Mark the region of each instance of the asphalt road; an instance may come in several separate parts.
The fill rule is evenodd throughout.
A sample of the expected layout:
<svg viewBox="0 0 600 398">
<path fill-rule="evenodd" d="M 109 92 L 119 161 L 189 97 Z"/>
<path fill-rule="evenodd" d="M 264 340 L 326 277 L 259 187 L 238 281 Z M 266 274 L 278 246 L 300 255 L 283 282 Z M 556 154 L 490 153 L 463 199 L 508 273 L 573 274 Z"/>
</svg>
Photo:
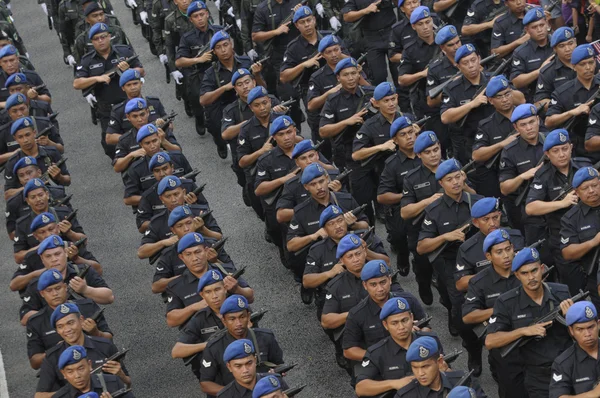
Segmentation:
<svg viewBox="0 0 600 398">
<path fill-rule="evenodd" d="M 52 93 L 54 110 L 60 112 L 59 119 L 73 184 L 67 191 L 74 194 L 73 205 L 79 209 L 78 217 L 89 238 L 89 248 L 104 266 L 104 277 L 115 293 L 115 303 L 106 309 L 105 315 L 115 335 L 116 346 L 130 348 L 126 361 L 134 383 L 136 397 L 202 397 L 196 379 L 180 360 L 171 359 L 170 352 L 178 333 L 166 326 L 163 301 L 151 293 L 150 286 L 154 268 L 135 256 L 140 239 L 131 210 L 122 204 L 122 179 L 114 172 L 100 145 L 100 128 L 91 124 L 88 106 L 80 94 L 72 89 L 73 71 L 61 61 L 62 52 L 55 31 L 48 31 L 45 16 L 36 2 L 12 1 L 16 25 L 25 42 L 34 65 Z M 173 109 L 179 113 L 176 123 L 175 133 L 193 167 L 200 167 L 199 183 L 208 183 L 204 192 L 225 235 L 230 237 L 226 248 L 236 264 L 248 266 L 245 277 L 254 288 L 256 300 L 254 307 L 269 310 L 260 326 L 273 329 L 283 350 L 286 363 L 295 362 L 301 364 L 289 373 L 287 380 L 290 386 L 307 384 L 302 397 L 354 397 L 347 375 L 335 363 L 332 346 L 317 322 L 314 307 L 302 304 L 299 297 L 299 288 L 288 271 L 280 265 L 276 248 L 263 240 L 263 224 L 243 202 L 240 189 L 230 168 L 231 159 L 221 160 L 209 135 L 202 137 L 196 135 L 192 119 L 185 117 L 183 105 L 174 98 L 174 84 L 165 84 L 163 67 L 151 53 L 138 27 L 131 22 L 131 12 L 119 0 L 112 0 L 116 13 L 147 71 L 143 94 L 159 96 L 168 112 Z M 37 380 L 27 361 L 25 331 L 18 321 L 19 297 L 7 288 L 16 266 L 12 254 L 12 244 L 8 239 L 2 222 L 0 234 L 5 237 L 1 246 L 0 289 L 0 347 L 4 360 L 10 396 L 19 397 L 33 397 Z M 437 302 L 426 311 L 433 316 L 432 324 L 447 349 L 460 348 L 460 339 L 449 336 L 446 326 L 446 312 Z M 488 395 L 495 398 L 497 389 L 486 366 L 480 381 Z M 404 288 L 416 294 L 415 276 L 411 275 L 402 281 Z M 455 368 L 466 369 L 466 352 L 456 363 Z M 384 227 L 378 224 L 379 235 L 385 237 Z M 304 136 L 311 137 L 308 128 L 304 125 Z"/>
</svg>

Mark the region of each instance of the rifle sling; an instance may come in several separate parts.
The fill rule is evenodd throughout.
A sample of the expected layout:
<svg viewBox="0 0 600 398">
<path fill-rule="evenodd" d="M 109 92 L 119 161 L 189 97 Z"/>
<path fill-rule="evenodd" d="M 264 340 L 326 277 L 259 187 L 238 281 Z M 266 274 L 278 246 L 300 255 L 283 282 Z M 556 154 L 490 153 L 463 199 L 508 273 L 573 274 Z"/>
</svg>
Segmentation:
<svg viewBox="0 0 600 398">
<path fill-rule="evenodd" d="M 257 367 L 261 366 L 261 364 L 266 366 L 270 368 L 273 368 L 277 366 L 277 365 L 271 362 L 267 361 L 262 361 L 260 357 L 261 352 L 258 343 L 254 330 L 251 328 L 248 329 L 248 334 L 254 346 L 256 354 L 257 360 Z"/>
</svg>

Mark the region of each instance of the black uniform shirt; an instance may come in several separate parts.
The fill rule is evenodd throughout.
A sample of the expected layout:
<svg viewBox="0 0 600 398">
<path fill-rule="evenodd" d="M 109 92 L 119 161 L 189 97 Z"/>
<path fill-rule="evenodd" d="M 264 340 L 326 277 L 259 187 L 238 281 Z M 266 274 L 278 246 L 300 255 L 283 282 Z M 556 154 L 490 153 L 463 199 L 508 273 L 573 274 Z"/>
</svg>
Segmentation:
<svg viewBox="0 0 600 398">
<path fill-rule="evenodd" d="M 55 147 L 45 147 L 38 144 L 38 155 L 36 158 L 37 164 L 44 175 L 50 165 L 55 164 L 63 157 Z M 22 151 L 18 151 L 7 160 L 4 173 L 5 183 L 5 190 L 14 189 L 21 187 L 21 185 L 17 176 L 13 174 L 14 165 L 22 158 L 26 156 Z M 65 162 L 60 167 L 60 175 L 69 175 Z"/>
<path fill-rule="evenodd" d="M 470 279 L 466 299 L 462 307 L 462 313 L 463 317 L 476 310 L 483 310 L 493 308 L 496 301 L 499 296 L 521 285 L 520 281 L 516 277 L 512 272 L 507 279 L 498 274 L 493 267 L 487 267 Z"/>
<path fill-rule="evenodd" d="M 541 69 L 538 77 L 534 99 L 537 102 L 543 99 L 550 99 L 553 92 L 563 84 L 576 78 L 576 72 L 571 68 L 562 63 L 556 55 L 555 58 L 548 64 Z"/>
<path fill-rule="evenodd" d="M 124 179 L 125 189 L 124 197 L 126 198 L 137 195 L 141 195 L 145 191 L 155 184 L 156 180 L 153 174 L 149 169 L 148 164 L 150 160 L 150 157 L 146 156 L 133 162 L 126 171 Z M 179 177 L 192 171 L 192 169 L 186 157 L 179 151 L 167 151 L 173 164 L 174 170 L 173 174 Z"/>
<path fill-rule="evenodd" d="M 522 18 L 519 18 L 510 11 L 501 16 L 494 22 L 491 43 L 491 48 L 494 49 L 513 42 L 521 37 L 523 30 Z"/>
<path fill-rule="evenodd" d="M 600 221 L 599 214 L 600 208 L 592 208 L 581 201 L 569 209 L 560 220 L 560 248 L 561 250 L 573 244 L 579 244 L 593 239 L 600 230 Z M 569 267 L 577 267 L 581 266 L 586 269 L 592 261 L 595 250 L 591 250 L 578 260 L 569 260 Z M 596 274 L 592 273 L 588 278 L 594 278 Z"/>
<path fill-rule="evenodd" d="M 113 106 L 106 134 L 123 134 L 128 131 L 133 127 L 127 118 L 125 112 L 125 106 L 129 100 L 124 100 L 124 101 Z M 152 96 L 146 96 L 145 99 L 148 106 L 147 110 L 149 114 L 148 123 L 152 123 L 157 119 L 167 115 L 163 105 L 158 97 Z"/>
<path fill-rule="evenodd" d="M 596 383 L 600 375 L 600 354 L 596 360 L 588 354 L 575 342 L 556 358 L 552 365 L 552 377 L 550 381 L 549 398 L 557 398 L 568 395 L 579 395 L 593 390 Z"/>
</svg>

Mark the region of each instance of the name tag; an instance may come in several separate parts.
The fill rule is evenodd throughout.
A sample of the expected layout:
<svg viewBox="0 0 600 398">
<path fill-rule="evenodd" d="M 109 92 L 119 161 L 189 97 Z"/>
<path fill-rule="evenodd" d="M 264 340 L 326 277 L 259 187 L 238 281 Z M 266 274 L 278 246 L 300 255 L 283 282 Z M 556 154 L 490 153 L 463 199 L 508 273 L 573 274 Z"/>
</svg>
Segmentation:
<svg viewBox="0 0 600 398">
<path fill-rule="evenodd" d="M 348 111 L 349 108 L 344 108 L 339 110 L 341 111 L 339 112 L 343 112 Z"/>
<path fill-rule="evenodd" d="M 591 225 L 587 225 L 582 227 L 581 226 L 580 231 L 588 230 L 587 229 L 591 228 Z"/>
<path fill-rule="evenodd" d="M 414 187 L 413 185 L 413 189 L 419 189 L 430 186 L 430 183 L 429 182 L 425 182 L 425 183 L 415 185 Z"/>
<path fill-rule="evenodd" d="M 342 299 L 347 299 L 351 297 L 350 293 L 349 295 L 346 295 L 342 296 Z"/>
<path fill-rule="evenodd" d="M 583 377 L 585 378 L 580 378 L 575 380 L 576 384 L 577 383 L 585 381 L 589 381 L 590 379 L 590 377 Z"/>
<path fill-rule="evenodd" d="M 517 163 L 517 167 L 518 166 L 530 163 L 530 160 L 526 160 L 528 161 L 525 161 Z"/>
<path fill-rule="evenodd" d="M 399 366 L 391 366 L 393 367 L 389 367 L 388 370 L 398 370 L 399 368 Z"/>
<path fill-rule="evenodd" d="M 480 267 L 490 264 L 491 262 L 487 260 L 484 260 L 480 261 L 476 263 L 476 267 Z"/>
<path fill-rule="evenodd" d="M 467 99 L 468 100 L 464 100 L 460 101 L 460 105 L 463 105 L 471 102 L 471 100 Z"/>
<path fill-rule="evenodd" d="M 500 293 L 496 293 L 488 295 L 487 294 L 486 298 L 492 298 L 500 296 Z"/>
<path fill-rule="evenodd" d="M 201 334 L 205 334 L 217 332 L 220 329 L 216 326 L 213 327 L 201 329 Z"/>
<path fill-rule="evenodd" d="M 101 67 L 103 67 L 104 64 L 103 63 L 100 63 L 96 64 L 90 65 L 89 69 L 91 70 L 94 69 Z"/>
<path fill-rule="evenodd" d="M 539 58 L 535 59 L 533 59 L 528 61 L 528 63 L 537 62 L 542 60 Z"/>
<path fill-rule="evenodd" d="M 310 222 L 306 225 L 310 226 L 314 225 L 319 224 L 319 223 L 318 219 L 317 221 Z"/>
<path fill-rule="evenodd" d="M 522 319 L 527 317 L 527 315 L 525 314 L 519 314 L 518 316 L 517 314 L 517 319 Z"/>
<path fill-rule="evenodd" d="M 187 295 L 183 297 L 183 300 L 187 300 L 187 299 L 197 295 L 197 293 L 194 293 Z"/>
<path fill-rule="evenodd" d="M 57 333 L 56 332 L 55 330 L 51 330 L 45 333 L 46 336 L 53 334 Z"/>
<path fill-rule="evenodd" d="M 407 174 L 408 172 L 409 171 L 405 171 L 399 174 L 402 175 L 400 176 Z"/>
</svg>

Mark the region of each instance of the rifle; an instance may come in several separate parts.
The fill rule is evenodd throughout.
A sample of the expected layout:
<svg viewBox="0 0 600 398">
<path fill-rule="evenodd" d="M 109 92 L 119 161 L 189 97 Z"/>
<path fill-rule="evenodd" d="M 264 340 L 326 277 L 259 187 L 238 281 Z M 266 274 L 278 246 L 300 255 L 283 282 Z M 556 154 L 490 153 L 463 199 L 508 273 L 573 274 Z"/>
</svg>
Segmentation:
<svg viewBox="0 0 600 398">
<path fill-rule="evenodd" d="M 503 14 L 507 12 L 508 10 L 507 6 L 505 5 L 502 6 L 493 10 L 488 14 L 484 20 L 484 22 L 489 22 L 491 21 L 498 16 Z"/>
<path fill-rule="evenodd" d="M 361 233 L 357 233 L 357 231 L 355 231 L 361 238 L 362 240 L 366 242 L 370 239 L 374 232 L 375 226 L 371 226 L 370 228 Z M 367 246 L 371 246 L 368 244 L 367 242 Z"/>
<path fill-rule="evenodd" d="M 270 56 L 272 54 L 273 46 L 273 42 L 274 38 L 265 41 L 263 44 L 264 53 Z M 290 14 L 284 19 L 283 19 L 279 25 L 280 26 L 287 24 L 291 22 L 296 11 L 292 10 Z M 308 4 L 308 0 L 303 0 L 299 3 L 303 6 Z M 278 27 L 277 28 L 273 27 L 273 30 L 277 29 Z"/>
<path fill-rule="evenodd" d="M 297 102 L 297 100 L 293 98 L 286 101 L 282 102 L 279 104 L 280 106 L 288 108 L 288 107 L 296 102 Z"/>
<path fill-rule="evenodd" d="M 533 339 L 537 339 L 537 336 L 525 336 L 519 338 L 511 343 L 506 345 L 502 348 L 500 353 L 502 358 L 504 358 L 511 353 L 514 349 L 522 346 L 526 344 Z M 560 306 L 549 312 L 547 315 L 546 315 L 539 318 L 532 323 L 532 325 L 544 323 L 549 321 L 553 321 L 557 319 L 559 315 L 561 310 Z M 589 296 L 589 291 L 584 292 L 584 291 L 580 289 L 579 293 L 571 298 L 572 302 L 576 302 L 588 296 Z"/>
<path fill-rule="evenodd" d="M 536 249 L 539 247 L 544 243 L 546 239 L 544 238 L 541 239 L 537 241 L 533 244 L 528 247 Z"/>
<path fill-rule="evenodd" d="M 395 152 L 393 151 L 387 151 L 383 152 L 380 152 L 373 155 L 366 159 L 361 162 L 361 167 L 365 167 L 367 165 L 372 161 L 387 152 Z M 413 123 L 419 126 L 423 126 L 431 117 L 430 116 L 426 116 L 421 119 L 420 119 Z"/>
<path fill-rule="evenodd" d="M 452 352 L 447 354 L 442 357 L 447 364 L 449 364 L 455 361 L 463 352 L 463 350 L 454 349 Z"/>
<path fill-rule="evenodd" d="M 97 323 L 100 317 L 103 313 L 105 309 L 106 308 L 102 308 L 95 313 L 88 319 L 90 319 Z"/>
<path fill-rule="evenodd" d="M 345 168 L 343 172 L 339 173 L 338 176 L 333 180 L 342 182 L 353 170 L 351 169 Z"/>
<path fill-rule="evenodd" d="M 464 375 L 457 383 L 455 386 L 466 386 L 470 378 L 474 371 L 474 369 L 472 369 Z"/>
<path fill-rule="evenodd" d="M 288 365 L 284 364 L 278 365 L 277 367 L 273 368 L 272 369 L 274 373 L 279 374 L 286 373 L 298 365 L 297 363 L 293 363 Z"/>
<path fill-rule="evenodd" d="M 283 392 L 287 397 L 293 397 L 300 393 L 306 386 L 306 384 L 305 384 L 298 387 L 288 389 Z"/>
<path fill-rule="evenodd" d="M 71 213 L 66 216 L 64 220 L 70 222 L 76 217 L 78 210 L 79 209 L 74 209 Z"/>
<path fill-rule="evenodd" d="M 266 196 L 262 198 L 266 205 L 270 206 L 274 204 L 278 198 L 283 190 L 283 185 L 276 189 Z M 291 173 L 298 174 L 301 170 L 302 169 L 298 167 L 291 171 Z"/>
<path fill-rule="evenodd" d="M 352 210 L 351 209 L 351 213 L 355 216 L 359 215 L 362 212 L 367 208 L 368 204 L 365 203 L 365 204 L 359 206 Z"/>
<path fill-rule="evenodd" d="M 112 393 L 111 392 L 111 397 L 114 398 L 118 398 L 124 396 L 133 390 L 130 389 L 132 388 L 128 388 L 124 387 L 124 388 L 118 390 Z"/>
<path fill-rule="evenodd" d="M 165 65 L 164 63 L 165 73 L 165 79 L 167 84 L 170 84 L 171 82 L 171 72 L 172 72 L 168 62 Z"/>
<path fill-rule="evenodd" d="M 178 115 L 173 109 L 170 114 L 169 114 L 163 119 L 163 123 L 159 126 L 157 124 L 157 127 L 162 129 L 163 128 L 171 123 L 175 118 Z"/>
<path fill-rule="evenodd" d="M 78 240 L 79 241 L 74 242 L 74 246 L 78 248 L 78 249 L 87 242 L 88 237 L 84 237 Z"/>
<path fill-rule="evenodd" d="M 586 270 L 586 273 L 588 276 L 592 274 L 596 264 L 598 262 L 598 258 L 600 253 L 600 247 L 597 247 L 594 252 L 593 257 L 592 255 L 592 260 L 588 266 Z"/>
<path fill-rule="evenodd" d="M 549 266 L 551 267 L 547 267 L 547 268 L 542 274 L 542 280 L 545 280 L 553 270 L 554 268 L 554 266 Z"/>
<path fill-rule="evenodd" d="M 32 87 L 30 88 L 37 92 L 42 89 L 47 87 L 47 86 L 45 83 L 40 85 Z"/>
<path fill-rule="evenodd" d="M 194 190 L 193 189 L 192 193 L 197 196 L 198 195 L 202 192 L 203 192 L 204 188 L 206 187 L 206 183 L 198 187 Z"/>
<path fill-rule="evenodd" d="M 586 102 L 586 104 L 589 104 L 590 108 L 591 108 L 594 102 L 599 98 L 600 98 L 600 88 L 598 88 L 598 89 Z M 578 116 L 574 116 L 569 119 L 566 123 L 563 128 L 568 131 L 570 130 L 579 116 L 578 114 Z"/>
<path fill-rule="evenodd" d="M 518 195 L 515 201 L 515 206 L 520 206 L 528 192 L 530 186 L 533 180 L 533 178 L 532 178 L 527 181 L 523 191 Z M 535 167 L 536 167 L 542 164 L 548 159 L 546 155 L 545 155 L 540 158 L 540 159 Z"/>
<path fill-rule="evenodd" d="M 433 265 L 433 263 L 439 256 L 450 244 L 455 242 L 451 242 L 445 241 L 442 245 L 432 252 L 428 254 L 428 259 Z M 457 228 L 465 232 L 470 228 L 472 224 L 472 220 L 470 218 L 469 220 Z"/>
<path fill-rule="evenodd" d="M 120 351 L 119 351 L 108 358 L 106 359 L 105 363 L 111 361 L 119 361 L 124 358 L 129 350 L 130 349 L 124 349 Z M 102 369 L 103 365 L 91 370 L 91 374 L 100 373 L 102 372 Z"/>
<path fill-rule="evenodd" d="M 255 62 L 254 63 L 254 64 L 258 63 L 262 63 L 261 64 L 266 61 L 270 59 L 270 56 L 266 56 L 262 58 Z"/>
<path fill-rule="evenodd" d="M 574 188 L 573 188 L 571 183 L 567 182 L 563 187 L 557 196 L 550 202 L 559 201 L 563 199 L 570 193 L 574 191 Z M 600 161 L 592 166 L 594 169 L 598 170 L 599 167 L 600 169 Z"/>
<path fill-rule="evenodd" d="M 64 205 L 65 205 L 70 202 L 70 201 L 73 196 L 73 194 L 69 194 L 69 195 L 63 198 L 58 200 L 53 203 L 53 207 L 58 207 Z"/>
<path fill-rule="evenodd" d="M 504 72 L 504 71 L 509 65 L 512 59 L 512 56 L 503 61 L 494 71 L 488 80 L 488 84 L 491 79 L 496 76 Z M 472 102 L 476 98 L 482 93 L 484 92 L 487 87 L 487 83 L 485 86 L 480 87 L 472 97 L 471 100 Z M 458 127 L 462 128 L 464 125 L 468 117 L 468 113 L 457 123 Z M 455 5 L 457 4 L 459 3 L 455 3 Z"/>
<path fill-rule="evenodd" d="M 51 180 L 50 176 L 48 171 L 47 171 L 43 173 L 40 179 L 46 184 L 48 184 Z M 67 158 L 63 157 L 61 157 L 61 158 L 55 165 L 59 168 L 66 162 Z"/>
<path fill-rule="evenodd" d="M 78 272 L 76 276 L 82 279 L 86 279 L 85 278 L 91 267 L 91 266 L 87 265 L 78 271 Z M 84 297 L 79 294 L 80 293 L 75 292 L 71 286 L 67 284 L 67 290 L 68 294 L 76 299 L 83 299 Z"/>
<path fill-rule="evenodd" d="M 225 243 L 229 238 L 230 237 L 222 237 L 221 239 L 212 244 L 210 248 L 214 249 L 217 253 L 223 248 Z"/>
<path fill-rule="evenodd" d="M 209 50 L 210 46 L 210 40 L 209 42 L 202 46 L 199 50 L 195 57 L 196 58 L 200 57 Z M 222 30 L 222 31 L 227 32 L 232 26 L 231 24 L 227 24 Z"/>
<path fill-rule="evenodd" d="M 82 90 L 82 94 L 85 98 L 86 97 L 90 94 L 92 94 L 96 87 L 99 83 L 95 83 L 85 89 Z M 111 78 L 116 74 L 120 72 L 120 68 L 119 70 L 117 65 L 110 70 L 105 74 L 111 77 Z M 138 59 L 139 55 L 134 55 L 130 57 L 125 59 L 121 59 L 120 62 L 122 61 L 127 63 L 129 64 L 137 59 Z"/>
<path fill-rule="evenodd" d="M 47 136 L 54 127 L 52 124 L 50 125 L 41 131 L 36 134 L 35 139 L 38 139 L 42 137 L 43 136 Z"/>
<path fill-rule="evenodd" d="M 428 315 L 426 317 L 422 319 L 415 322 L 414 326 L 419 327 L 417 328 L 422 328 L 428 325 L 431 320 L 432 320 L 432 316 Z"/>
<path fill-rule="evenodd" d="M 180 179 L 195 179 L 195 178 L 200 172 L 200 170 L 198 169 L 193 169 L 192 171 L 180 177 Z"/>
</svg>

